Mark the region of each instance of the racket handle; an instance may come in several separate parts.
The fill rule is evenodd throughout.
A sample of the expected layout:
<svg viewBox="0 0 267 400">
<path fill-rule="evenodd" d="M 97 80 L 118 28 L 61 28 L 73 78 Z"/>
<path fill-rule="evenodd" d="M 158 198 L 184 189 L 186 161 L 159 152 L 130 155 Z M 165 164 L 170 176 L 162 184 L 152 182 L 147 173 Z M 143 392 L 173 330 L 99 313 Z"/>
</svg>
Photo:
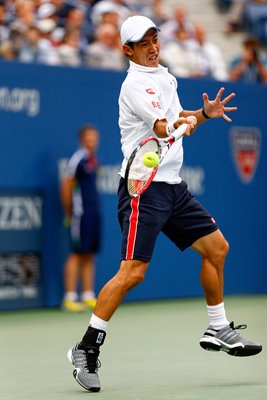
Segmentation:
<svg viewBox="0 0 267 400">
<path fill-rule="evenodd" d="M 173 137 L 175 141 L 181 138 L 184 134 L 188 126 L 188 125 L 189 124 L 185 123 L 181 125 L 172 133 L 171 137 Z"/>
</svg>

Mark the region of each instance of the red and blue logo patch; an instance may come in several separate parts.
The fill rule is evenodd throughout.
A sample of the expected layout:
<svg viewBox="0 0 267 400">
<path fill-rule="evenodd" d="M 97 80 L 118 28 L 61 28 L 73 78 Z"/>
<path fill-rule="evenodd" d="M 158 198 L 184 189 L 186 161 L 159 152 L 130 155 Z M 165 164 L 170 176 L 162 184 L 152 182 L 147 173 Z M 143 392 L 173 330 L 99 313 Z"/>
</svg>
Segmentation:
<svg viewBox="0 0 267 400">
<path fill-rule="evenodd" d="M 258 128 L 254 127 L 233 127 L 230 132 L 231 144 L 233 156 L 235 163 L 236 168 L 240 178 L 244 183 L 250 183 L 253 179 L 256 172 L 257 166 L 260 158 L 261 144 L 261 132 Z"/>
</svg>

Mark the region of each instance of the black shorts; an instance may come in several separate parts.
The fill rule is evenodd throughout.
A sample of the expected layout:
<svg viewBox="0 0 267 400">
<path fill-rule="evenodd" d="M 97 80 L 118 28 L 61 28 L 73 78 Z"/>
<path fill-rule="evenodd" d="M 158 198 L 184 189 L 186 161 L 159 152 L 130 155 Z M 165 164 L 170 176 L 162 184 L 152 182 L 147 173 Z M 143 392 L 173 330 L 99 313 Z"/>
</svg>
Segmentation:
<svg viewBox="0 0 267 400">
<path fill-rule="evenodd" d="M 95 254 L 100 251 L 101 243 L 101 217 L 99 212 L 89 212 L 91 213 L 84 214 L 80 216 L 73 216 L 72 219 L 70 231 L 71 243 L 71 250 L 73 253 L 84 254 Z"/>
<path fill-rule="evenodd" d="M 182 251 L 189 247 L 198 239 L 217 230 L 218 226 L 213 218 L 197 200 L 192 195 L 187 188 L 187 184 L 183 181 L 179 184 L 172 185 L 162 182 L 152 182 L 148 189 L 140 196 L 135 198 L 129 197 L 125 188 L 125 180 L 121 178 L 118 191 L 118 217 L 122 232 L 121 260 L 128 260 L 134 259 L 139 260 L 150 261 L 158 234 L 162 232 Z"/>
</svg>

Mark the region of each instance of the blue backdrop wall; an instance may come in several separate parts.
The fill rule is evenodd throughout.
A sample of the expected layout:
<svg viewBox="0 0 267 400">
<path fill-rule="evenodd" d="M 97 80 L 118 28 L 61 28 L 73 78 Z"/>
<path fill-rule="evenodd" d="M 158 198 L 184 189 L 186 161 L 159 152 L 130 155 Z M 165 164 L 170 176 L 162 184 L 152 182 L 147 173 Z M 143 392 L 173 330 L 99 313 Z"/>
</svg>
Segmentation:
<svg viewBox="0 0 267 400">
<path fill-rule="evenodd" d="M 19 278 L 21 262 L 17 260 L 17 270 L 12 264 L 17 253 L 38 254 L 40 265 L 38 276 L 34 282 L 38 288 L 37 305 L 55 306 L 61 303 L 63 288 L 63 265 L 68 249 L 68 236 L 63 224 L 63 215 L 59 199 L 59 179 L 67 159 L 77 147 L 76 137 L 78 128 L 87 121 L 97 125 L 105 142 L 105 146 L 100 144 L 99 157 L 102 167 L 99 185 L 101 190 L 104 221 L 103 249 L 97 260 L 96 290 L 99 290 L 118 268 L 120 252 L 120 232 L 117 220 L 116 202 L 117 174 L 121 160 L 117 101 L 124 74 L 90 70 L 34 66 L 3 62 L 0 66 L 0 118 L 1 122 L 0 149 L 0 300 L 7 307 L 13 295 L 13 304 L 20 306 L 23 302 L 15 303 L 24 292 L 11 291 L 13 285 L 26 286 Z M 229 124 L 222 119 L 209 121 L 200 127 L 195 135 L 184 140 L 185 156 L 183 175 L 193 193 L 213 215 L 230 243 L 230 250 L 225 271 L 225 292 L 229 294 L 246 293 L 267 293 L 267 258 L 264 250 L 267 240 L 267 221 L 265 205 L 267 191 L 266 176 L 267 165 L 266 120 L 267 87 L 225 83 L 226 93 L 236 92 L 236 97 L 232 104 L 238 106 L 238 111 L 232 115 L 233 122 Z M 200 257 L 191 250 L 181 253 L 161 235 L 160 237 L 146 279 L 139 287 L 134 289 L 126 298 L 131 300 L 201 295 L 202 291 L 199 281 Z M 202 107 L 202 94 L 205 90 L 212 99 L 220 87 L 220 83 L 194 80 L 179 80 L 178 92 L 184 109 L 193 109 Z M 25 246 L 23 238 L 32 229 L 33 219 L 38 213 L 41 220 L 41 237 L 37 249 L 32 243 L 32 234 Z M 35 206 L 35 190 L 43 200 L 41 213 Z M 33 285 L 33 280 L 28 280 L 28 286 Z"/>
</svg>

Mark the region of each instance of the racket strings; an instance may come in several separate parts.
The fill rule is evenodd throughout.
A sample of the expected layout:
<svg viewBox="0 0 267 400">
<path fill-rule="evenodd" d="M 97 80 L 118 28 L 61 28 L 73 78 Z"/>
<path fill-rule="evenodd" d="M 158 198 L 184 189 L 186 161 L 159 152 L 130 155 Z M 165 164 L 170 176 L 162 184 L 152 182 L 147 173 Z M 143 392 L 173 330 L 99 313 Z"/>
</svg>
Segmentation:
<svg viewBox="0 0 267 400">
<path fill-rule="evenodd" d="M 154 152 L 159 153 L 159 148 L 158 143 L 154 140 L 150 140 L 140 147 L 140 148 L 136 153 L 129 170 L 128 179 L 128 191 L 130 196 L 136 196 L 142 193 L 144 189 L 154 176 L 157 168 L 150 168 L 144 165 L 143 156 L 144 158 L 145 153 L 150 152 Z"/>
</svg>

